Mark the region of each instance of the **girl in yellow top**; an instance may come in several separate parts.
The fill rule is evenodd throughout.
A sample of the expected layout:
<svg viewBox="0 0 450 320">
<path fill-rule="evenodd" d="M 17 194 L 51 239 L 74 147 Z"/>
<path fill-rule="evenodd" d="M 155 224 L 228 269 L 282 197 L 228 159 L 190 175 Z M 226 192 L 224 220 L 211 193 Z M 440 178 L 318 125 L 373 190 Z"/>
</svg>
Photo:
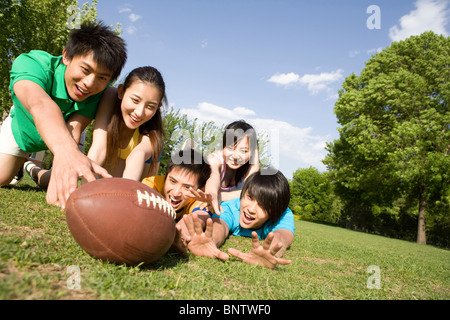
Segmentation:
<svg viewBox="0 0 450 320">
<path fill-rule="evenodd" d="M 92 145 L 88 153 L 88 158 L 105 168 L 112 176 L 128 178 L 139 181 L 146 177 L 158 174 L 159 160 L 162 148 L 162 138 L 165 134 L 162 122 L 160 108 L 163 103 L 167 103 L 164 81 L 159 71 L 152 67 L 141 67 L 132 70 L 123 83 L 116 88 L 112 87 L 106 89 L 101 100 L 96 114 Z M 40 168 L 29 160 L 24 166 L 25 170 L 40 187 L 47 188 L 51 171 Z"/>
<path fill-rule="evenodd" d="M 131 71 L 123 83 L 116 88 L 111 87 L 106 90 L 98 108 L 93 135 L 93 143 L 88 153 L 88 157 L 104 167 L 113 177 L 121 177 L 141 181 L 143 178 L 157 174 L 159 166 L 159 159 L 162 148 L 162 138 L 165 133 L 163 128 L 160 107 L 166 102 L 165 83 L 159 71 L 152 67 L 141 67 Z"/>
</svg>

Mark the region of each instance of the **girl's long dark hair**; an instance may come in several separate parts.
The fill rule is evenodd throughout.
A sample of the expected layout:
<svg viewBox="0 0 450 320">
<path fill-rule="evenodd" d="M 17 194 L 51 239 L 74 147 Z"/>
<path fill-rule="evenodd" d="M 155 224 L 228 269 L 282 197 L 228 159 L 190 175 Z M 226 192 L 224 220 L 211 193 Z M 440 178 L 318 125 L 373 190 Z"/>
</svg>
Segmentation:
<svg viewBox="0 0 450 320">
<path fill-rule="evenodd" d="M 165 131 L 163 125 L 160 107 L 151 119 L 139 127 L 139 134 L 149 136 L 153 150 L 152 159 L 149 171 L 150 172 L 155 168 L 159 160 L 163 144 L 163 137 L 165 137 Z M 130 72 L 123 84 L 124 93 L 135 81 L 151 84 L 161 92 L 163 105 L 167 105 L 167 100 L 164 81 L 159 71 L 152 67 L 149 66 L 145 67 L 139 67 Z M 107 142 L 107 150 L 106 163 L 112 167 L 113 167 L 118 157 L 120 130 L 123 120 L 121 109 L 121 100 L 118 99 L 114 107 L 114 112 L 108 127 Z"/>
</svg>

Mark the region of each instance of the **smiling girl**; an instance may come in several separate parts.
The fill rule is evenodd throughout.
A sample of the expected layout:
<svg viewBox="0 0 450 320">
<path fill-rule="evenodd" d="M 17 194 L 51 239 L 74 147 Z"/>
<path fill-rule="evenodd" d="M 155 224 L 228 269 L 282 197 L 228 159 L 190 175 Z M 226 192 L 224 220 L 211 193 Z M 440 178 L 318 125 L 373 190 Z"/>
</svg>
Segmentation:
<svg viewBox="0 0 450 320">
<path fill-rule="evenodd" d="M 243 120 L 239 120 L 231 123 L 226 128 L 223 137 L 223 149 L 217 151 L 208 156 L 208 161 L 212 170 L 211 175 L 206 184 L 205 191 L 205 202 L 209 202 L 216 213 L 220 213 L 222 210 L 219 203 L 239 197 L 243 185 L 246 178 L 253 173 L 259 170 L 259 159 L 257 145 L 257 138 L 254 128 Z"/>
<path fill-rule="evenodd" d="M 142 67 L 132 70 L 123 83 L 116 88 L 109 88 L 105 93 L 99 107 L 96 118 L 93 136 L 93 142 L 88 154 L 88 157 L 104 167 L 112 176 L 126 178 L 140 181 L 146 177 L 157 173 L 159 166 L 159 158 L 162 148 L 162 138 L 165 133 L 163 128 L 160 107 L 166 102 L 165 83 L 159 71 L 152 67 Z"/>
</svg>

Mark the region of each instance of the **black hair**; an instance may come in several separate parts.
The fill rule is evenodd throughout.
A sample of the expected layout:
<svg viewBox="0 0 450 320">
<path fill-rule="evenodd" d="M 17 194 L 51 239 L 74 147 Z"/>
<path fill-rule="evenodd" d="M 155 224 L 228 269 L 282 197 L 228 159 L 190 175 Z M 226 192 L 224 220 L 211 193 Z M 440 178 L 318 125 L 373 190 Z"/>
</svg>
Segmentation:
<svg viewBox="0 0 450 320">
<path fill-rule="evenodd" d="M 264 168 L 252 174 L 246 179 L 241 192 L 241 199 L 244 197 L 247 191 L 250 197 L 256 200 L 261 207 L 268 213 L 270 222 L 275 223 L 279 220 L 288 207 L 290 199 L 290 187 L 288 182 L 284 175 L 278 170 L 271 168 Z"/>
<path fill-rule="evenodd" d="M 179 151 L 171 157 L 166 169 L 166 178 L 169 173 L 175 168 L 179 168 L 193 174 L 197 175 L 198 179 L 197 180 L 199 190 L 204 187 L 211 174 L 211 169 L 209 164 L 203 157 L 202 153 L 194 149 L 187 148 Z"/>
<path fill-rule="evenodd" d="M 246 176 L 250 169 L 251 164 L 255 164 L 255 161 L 260 161 L 255 157 L 257 146 L 258 146 L 256 133 L 253 127 L 249 124 L 243 120 L 239 120 L 228 124 L 223 135 L 223 148 L 230 146 L 236 146 L 244 137 L 249 137 L 249 145 L 250 157 L 249 161 L 237 169 L 235 177 L 236 185 Z"/>
<path fill-rule="evenodd" d="M 65 47 L 67 58 L 70 60 L 77 56 L 83 56 L 92 52 L 95 61 L 112 72 L 112 76 L 111 80 L 117 79 L 121 72 L 127 60 L 127 54 L 125 41 L 118 35 L 100 21 L 95 23 L 91 22 L 85 23 L 82 24 L 79 29 L 75 29 L 70 32 L 68 41 Z"/>
</svg>

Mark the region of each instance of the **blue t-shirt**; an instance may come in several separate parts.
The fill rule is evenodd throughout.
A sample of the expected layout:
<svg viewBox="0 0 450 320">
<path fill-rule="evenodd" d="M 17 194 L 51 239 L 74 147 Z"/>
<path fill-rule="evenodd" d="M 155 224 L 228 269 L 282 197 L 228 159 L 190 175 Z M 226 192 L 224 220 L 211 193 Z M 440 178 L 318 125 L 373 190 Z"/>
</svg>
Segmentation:
<svg viewBox="0 0 450 320">
<path fill-rule="evenodd" d="M 240 198 L 235 199 L 220 203 L 223 209 L 223 211 L 220 216 L 215 214 L 214 213 L 212 217 L 220 218 L 228 225 L 229 229 L 229 233 L 236 236 L 240 236 L 251 237 L 252 231 L 256 231 L 258 235 L 259 239 L 265 239 L 269 233 L 278 229 L 286 229 L 294 233 L 295 229 L 294 224 L 294 217 L 292 212 L 288 207 L 282 215 L 279 221 L 272 223 L 268 221 L 259 229 L 255 230 L 251 229 L 246 229 L 241 227 L 239 222 L 240 214 Z"/>
</svg>

